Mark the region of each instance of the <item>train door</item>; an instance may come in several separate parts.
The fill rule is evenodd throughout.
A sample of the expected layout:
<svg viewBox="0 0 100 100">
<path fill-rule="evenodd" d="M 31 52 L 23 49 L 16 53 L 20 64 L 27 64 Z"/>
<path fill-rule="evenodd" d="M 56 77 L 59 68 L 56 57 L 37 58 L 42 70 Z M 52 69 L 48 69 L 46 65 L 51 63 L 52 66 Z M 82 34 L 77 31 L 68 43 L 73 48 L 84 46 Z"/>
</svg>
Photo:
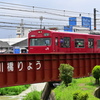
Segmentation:
<svg viewBox="0 0 100 100">
<path fill-rule="evenodd" d="M 70 52 L 71 48 L 70 46 L 71 42 L 70 43 L 71 39 L 70 37 L 62 36 L 64 37 L 60 37 L 60 47 L 59 51 L 62 52 Z"/>
<path fill-rule="evenodd" d="M 88 50 L 86 51 L 90 52 L 94 52 L 94 39 L 92 38 L 88 38 Z"/>
<path fill-rule="evenodd" d="M 63 37 L 65 36 L 61 37 L 63 36 L 54 36 L 54 47 L 53 51 L 56 52 L 70 52 L 71 50 L 71 44 L 70 46 L 71 42 L 71 38 L 69 37 L 65 37 L 67 36 Z"/>
<path fill-rule="evenodd" d="M 55 37 L 55 38 L 54 42 L 55 40 L 54 47 L 54 51 L 57 52 L 59 51 L 59 38 L 57 37 Z"/>
</svg>

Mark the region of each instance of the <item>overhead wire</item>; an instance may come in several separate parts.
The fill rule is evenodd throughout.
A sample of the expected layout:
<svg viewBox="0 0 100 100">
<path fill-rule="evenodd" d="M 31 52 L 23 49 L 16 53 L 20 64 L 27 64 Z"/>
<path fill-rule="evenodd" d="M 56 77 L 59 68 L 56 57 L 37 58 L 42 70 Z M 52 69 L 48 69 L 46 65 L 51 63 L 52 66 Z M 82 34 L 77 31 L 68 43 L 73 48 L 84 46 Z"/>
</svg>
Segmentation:
<svg viewBox="0 0 100 100">
<path fill-rule="evenodd" d="M 70 16 L 65 13 L 69 13 L 67 12 L 74 14 L 72 13 L 76 13 L 77 14 L 76 18 L 78 18 L 80 17 L 79 14 L 83 15 L 81 14 L 93 15 L 93 13 L 89 13 L 79 12 L 72 11 L 62 10 L 47 8 L 39 7 L 24 5 L 11 3 L 4 2 L 0 2 L 2 4 L 7 5 L 11 5 L 6 7 L 4 6 L 3 8 L 3 5 L 0 5 L 0 9 L 4 10 L 17 11 L 17 12 L 20 11 L 24 13 L 24 12 L 27 13 L 37 13 L 41 14 L 39 13 L 43 14 L 47 14 L 57 16 L 55 19 L 54 17 L 49 18 L 51 17 L 43 17 L 43 20 L 50 20 L 59 21 L 62 22 L 60 21 L 66 22 L 64 21 L 68 22 L 70 20 L 65 19 L 64 18 L 74 17 L 76 17 L 74 15 Z M 0 14 L 1 17 L 10 17 L 21 18 L 34 19 L 32 18 L 36 19 L 40 19 L 40 17 L 36 17 L 32 16 L 31 17 L 26 15 L 20 16 L 21 15 L 16 15 L 4 14 Z M 4 22 L 0 22 L 3 24 L 20 24 L 18 23 L 14 23 Z M 31 10 L 25 8 L 21 9 L 19 8 L 22 7 L 27 7 L 31 9 Z M 58 17 L 65 17 L 63 18 L 58 18 L 57 17 Z M 40 11 L 44 9 L 46 11 Z M 14 6 L 14 8 L 11 7 Z M 57 13 L 57 12 L 61 12 L 59 13 Z M 56 12 L 55 14 L 55 10 Z M 78 22 L 80 22 L 79 20 Z M 38 24 L 37 26 L 39 26 Z M 50 26 L 49 24 L 48 26 Z M 92 19 L 93 21 L 93 18 Z"/>
<path fill-rule="evenodd" d="M 36 13 L 40 13 L 53 15 L 57 16 L 68 17 L 74 17 L 72 16 L 66 15 L 63 11 L 62 13 L 64 14 L 59 13 L 61 14 L 57 13 L 53 13 L 48 11 L 42 11 L 38 10 L 40 11 L 36 10 L 28 10 L 24 9 L 26 10 L 22 9 L 19 9 L 6 7 L 0 7 L 0 9 L 9 10 L 19 11 L 26 12 L 31 13 L 29 12 L 34 13 L 35 12 Z M 80 17 L 78 15 L 75 17 Z"/>
<path fill-rule="evenodd" d="M 24 7 L 28 7 L 33 8 L 33 12 L 34 11 L 37 12 L 41 13 L 40 12 L 40 11 L 35 11 L 34 9 L 38 8 L 38 9 L 42 9 L 56 11 L 60 11 L 60 14 L 62 12 L 63 13 L 67 13 L 65 12 L 69 13 L 67 12 L 73 13 L 77 13 L 81 14 L 79 13 L 84 14 L 90 14 L 94 15 L 92 13 L 78 12 L 73 11 L 61 10 L 48 8 L 38 7 L 25 5 L 17 4 L 12 3 L 0 2 L 0 3 L 13 5 L 14 6 L 15 5 Z M 16 9 L 15 10 L 22 11 L 31 12 L 31 11 L 26 10 L 22 10 L 18 9 L 20 10 Z M 1 7 L 1 9 L 6 9 L 13 10 L 15 9 L 5 8 Z M 42 13 L 47 13 L 50 14 L 48 13 L 49 12 L 44 11 L 45 12 L 41 12 Z M 64 16 L 62 15 L 58 14 L 57 13 L 57 17 L 59 15 L 60 16 Z M 52 14 L 56 15 L 55 13 L 50 13 L 51 14 Z"/>
<path fill-rule="evenodd" d="M 66 12 L 79 13 L 80 13 L 83 14 L 81 13 L 86 14 L 94 14 L 92 13 L 88 13 L 82 12 L 70 11 L 57 9 L 50 8 L 40 7 L 32 6 L 19 4 L 12 3 L 4 2 L 0 2 L 1 3 L 3 4 L 14 5 L 25 7 L 31 7 L 40 9 L 51 10 L 55 11 L 59 11 L 63 12 L 61 11 Z"/>
<path fill-rule="evenodd" d="M 68 12 L 77 13 L 82 13 L 84 12 L 77 12 L 71 11 L 61 10 L 48 8 L 38 7 L 32 6 L 23 5 L 11 3 L 1 2 L 0 3 L 14 5 L 27 7 L 31 7 L 32 8 L 33 7 L 33 11 L 27 10 L 16 9 L 8 8 L 0 7 L 2 9 L 11 10 L 22 11 L 27 12 L 31 12 L 44 13 L 55 15 L 59 16 L 68 17 L 73 17 L 71 16 L 67 16 L 63 14 L 62 15 L 60 14 L 47 12 L 45 11 L 38 11 L 36 10 L 35 12 L 34 8 L 36 8 L 48 10 L 61 11 L 62 11 L 62 13 Z M 86 14 L 91 14 L 89 13 L 84 13 Z M 61 13 L 61 12 L 60 11 L 60 13 Z"/>
</svg>

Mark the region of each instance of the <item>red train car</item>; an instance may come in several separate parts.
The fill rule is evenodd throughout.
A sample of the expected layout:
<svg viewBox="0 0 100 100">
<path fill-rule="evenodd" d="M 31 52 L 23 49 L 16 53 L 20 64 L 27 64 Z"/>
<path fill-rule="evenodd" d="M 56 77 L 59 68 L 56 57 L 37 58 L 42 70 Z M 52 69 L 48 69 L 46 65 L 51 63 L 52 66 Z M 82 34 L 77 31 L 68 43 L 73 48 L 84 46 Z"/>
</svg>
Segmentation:
<svg viewBox="0 0 100 100">
<path fill-rule="evenodd" d="M 89 34 L 85 33 L 84 34 L 80 33 L 70 32 L 61 32 L 46 30 L 34 30 L 36 31 L 31 31 L 28 36 L 28 47 L 29 53 L 100 53 L 100 35 L 93 34 Z"/>
</svg>

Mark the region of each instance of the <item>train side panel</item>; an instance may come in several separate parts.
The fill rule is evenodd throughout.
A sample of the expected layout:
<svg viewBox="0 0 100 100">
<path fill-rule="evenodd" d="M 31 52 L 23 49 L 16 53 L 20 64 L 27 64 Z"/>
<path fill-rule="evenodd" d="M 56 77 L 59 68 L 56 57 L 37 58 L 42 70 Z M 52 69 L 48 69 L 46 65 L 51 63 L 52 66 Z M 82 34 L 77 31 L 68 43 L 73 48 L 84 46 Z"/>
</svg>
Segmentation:
<svg viewBox="0 0 100 100">
<path fill-rule="evenodd" d="M 52 52 L 59 53 L 100 53 L 100 35 L 83 34 L 79 33 L 61 32 L 52 31 L 46 30 L 38 30 L 34 31 L 33 30 L 30 34 L 29 32 L 28 45 L 29 53 L 54 53 Z M 45 44 L 45 42 L 48 42 L 49 40 L 50 44 L 48 45 Z M 41 45 L 42 41 L 43 40 L 45 41 L 43 42 L 44 44 Z M 33 41 L 33 45 L 31 45 L 31 41 Z M 38 43 L 35 43 L 36 42 Z"/>
</svg>

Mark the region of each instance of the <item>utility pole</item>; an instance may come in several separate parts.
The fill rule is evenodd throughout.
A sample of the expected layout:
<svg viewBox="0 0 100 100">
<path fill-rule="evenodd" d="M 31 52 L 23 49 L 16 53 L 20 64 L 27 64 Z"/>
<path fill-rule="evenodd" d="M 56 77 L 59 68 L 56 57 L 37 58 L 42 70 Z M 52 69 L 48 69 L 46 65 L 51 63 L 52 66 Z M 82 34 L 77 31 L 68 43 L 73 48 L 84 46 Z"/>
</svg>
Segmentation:
<svg viewBox="0 0 100 100">
<path fill-rule="evenodd" d="M 40 24 L 40 29 L 42 29 L 42 23 L 43 17 L 41 15 L 40 19 L 41 23 Z"/>
<path fill-rule="evenodd" d="M 19 38 L 24 36 L 24 29 L 23 25 L 24 27 L 23 19 L 21 19 L 21 22 L 19 26 L 17 26 L 17 34 L 16 34 L 18 37 Z"/>
<path fill-rule="evenodd" d="M 23 19 L 21 19 L 20 27 L 21 29 L 21 37 L 25 36 L 24 35 L 24 29 L 23 24 L 24 26 L 23 21 Z"/>
<path fill-rule="evenodd" d="M 96 8 L 94 8 L 94 30 L 96 30 Z"/>
</svg>

